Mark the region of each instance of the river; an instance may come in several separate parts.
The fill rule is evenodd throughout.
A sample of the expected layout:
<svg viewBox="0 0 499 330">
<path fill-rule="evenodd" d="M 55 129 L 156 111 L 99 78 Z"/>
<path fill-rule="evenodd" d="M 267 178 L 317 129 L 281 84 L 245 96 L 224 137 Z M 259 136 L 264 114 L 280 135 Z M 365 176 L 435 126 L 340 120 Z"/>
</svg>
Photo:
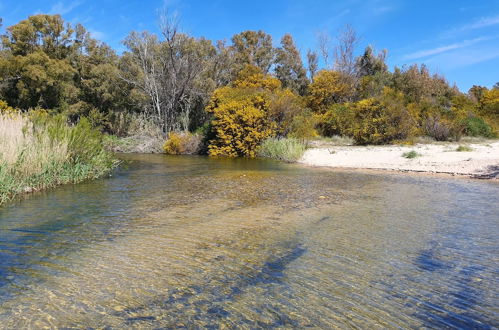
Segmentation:
<svg viewBox="0 0 499 330">
<path fill-rule="evenodd" d="M 164 328 L 175 327 L 198 328 L 292 328 L 315 327 L 399 328 L 434 327 L 485 329 L 499 327 L 499 184 L 495 182 L 374 172 L 344 171 L 317 169 L 271 161 L 154 155 L 122 155 L 124 163 L 111 177 L 77 185 L 70 185 L 34 194 L 0 208 L 0 328 Z"/>
</svg>

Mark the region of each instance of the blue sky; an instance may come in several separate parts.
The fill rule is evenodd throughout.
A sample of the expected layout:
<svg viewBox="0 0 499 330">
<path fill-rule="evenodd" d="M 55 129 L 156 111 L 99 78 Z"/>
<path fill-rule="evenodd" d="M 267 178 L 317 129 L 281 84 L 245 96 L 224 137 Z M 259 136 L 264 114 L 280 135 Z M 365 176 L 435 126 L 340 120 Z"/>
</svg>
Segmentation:
<svg viewBox="0 0 499 330">
<path fill-rule="evenodd" d="M 157 31 L 157 10 L 166 6 L 169 10 L 178 12 L 183 30 L 191 34 L 215 40 L 228 39 L 234 34 L 247 29 L 261 29 L 272 35 L 276 46 L 284 33 L 291 33 L 303 54 L 309 48 L 317 48 L 317 33 L 327 31 L 333 36 L 345 24 L 351 24 L 362 37 L 358 52 L 370 44 L 379 49 L 388 48 L 388 62 L 390 66 L 414 63 L 425 63 L 434 71 L 445 75 L 451 83 L 456 83 L 461 90 L 466 91 L 474 84 L 490 87 L 499 80 L 499 0 L 480 0 L 470 1 L 448 0 L 343 0 L 310 0 L 306 1 L 278 0 L 231 1 L 227 0 L 98 0 L 0 0 L 0 15 L 3 19 L 5 28 L 33 14 L 40 13 L 60 14 L 71 23 L 80 22 L 90 30 L 96 38 L 103 40 L 120 52 L 124 49 L 120 42 L 131 30 L 142 30 Z"/>
</svg>

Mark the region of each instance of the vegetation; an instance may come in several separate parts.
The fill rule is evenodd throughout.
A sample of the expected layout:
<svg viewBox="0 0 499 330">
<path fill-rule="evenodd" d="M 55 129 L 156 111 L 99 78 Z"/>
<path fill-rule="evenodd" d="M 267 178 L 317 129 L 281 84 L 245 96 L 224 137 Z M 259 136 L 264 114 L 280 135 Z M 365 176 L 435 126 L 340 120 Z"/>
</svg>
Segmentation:
<svg viewBox="0 0 499 330">
<path fill-rule="evenodd" d="M 0 113 L 0 205 L 15 195 L 67 183 L 74 183 L 89 179 L 100 177 L 108 173 L 116 165 L 116 161 L 103 149 L 101 133 L 92 128 L 88 120 L 83 118 L 75 125 L 68 126 L 63 116 L 50 116 L 44 112 L 33 112 L 28 116 L 12 111 L 8 112 L 4 111 Z"/>
<path fill-rule="evenodd" d="M 499 85 L 490 89 L 475 85 L 466 93 L 462 93 L 439 75 L 431 74 L 425 66 L 416 64 L 389 71 L 385 62 L 387 50 L 377 51 L 369 46 L 357 56 L 358 36 L 349 25 L 335 38 L 320 34 L 318 51 L 308 50 L 306 67 L 291 34 L 285 34 L 276 48 L 271 36 L 263 31 L 244 31 L 233 36 L 228 43 L 220 41 L 216 42 L 182 33 L 175 18 L 165 13 L 160 16 L 160 35 L 132 31 L 123 42 L 126 50 L 121 56 L 104 43 L 94 39 L 82 25 L 66 23 L 59 15 L 34 15 L 6 29 L 1 37 L 0 60 L 0 107 L 20 109 L 26 118 L 33 111 L 43 111 L 75 127 L 81 122 L 112 136 L 105 139 L 110 150 L 179 153 L 189 153 L 201 150 L 213 156 L 255 157 L 259 146 L 270 137 L 279 140 L 290 138 L 305 142 L 320 135 L 324 137 L 341 136 L 360 144 L 385 144 L 425 135 L 440 141 L 459 140 L 462 135 L 496 137 L 499 129 Z M 203 145 L 195 146 L 201 140 Z"/>
<path fill-rule="evenodd" d="M 416 152 L 417 151 L 411 150 L 413 151 L 406 152 L 402 154 L 402 157 L 409 159 L 412 159 L 420 156 L 422 155 Z"/>
<path fill-rule="evenodd" d="M 201 141 L 200 136 L 196 134 L 186 133 L 180 133 L 170 132 L 168 138 L 163 147 L 165 153 L 171 155 L 195 154 L 199 152 Z"/>
<path fill-rule="evenodd" d="M 264 141 L 258 149 L 258 157 L 270 158 L 284 161 L 289 162 L 294 162 L 300 159 L 303 155 L 307 146 L 302 142 L 296 139 L 288 138 L 279 139 L 275 138 L 269 138 Z"/>
<path fill-rule="evenodd" d="M 461 152 L 469 152 L 474 150 L 471 147 L 463 145 L 459 145 L 456 149 L 456 151 Z"/>
</svg>

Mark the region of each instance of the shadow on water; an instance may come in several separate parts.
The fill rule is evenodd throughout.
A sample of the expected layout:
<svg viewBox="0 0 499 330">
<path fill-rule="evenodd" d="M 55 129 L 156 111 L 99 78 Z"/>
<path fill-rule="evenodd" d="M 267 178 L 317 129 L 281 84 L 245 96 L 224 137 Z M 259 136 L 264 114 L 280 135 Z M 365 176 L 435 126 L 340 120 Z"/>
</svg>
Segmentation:
<svg viewBox="0 0 499 330">
<path fill-rule="evenodd" d="M 111 178 L 53 190 L 0 209 L 0 323 L 7 322 L 14 329 L 30 323 L 34 327 L 81 327 L 81 323 L 97 328 L 200 328 L 238 327 L 255 328 L 352 327 L 356 328 L 385 327 L 493 328 L 497 326 L 497 273 L 498 187 L 484 182 L 471 183 L 449 179 L 425 178 L 313 169 L 270 161 L 215 159 L 199 157 L 168 157 L 160 155 L 122 155 L 125 163 Z"/>
<path fill-rule="evenodd" d="M 147 324 L 152 324 L 167 315 L 172 321 L 172 325 L 180 323 L 189 328 L 196 327 L 196 322 L 203 321 L 205 328 L 219 329 L 218 325 L 221 320 L 231 317 L 231 312 L 225 306 L 246 292 L 252 290 L 257 286 L 263 288 L 263 294 L 271 298 L 276 291 L 286 291 L 290 289 L 285 280 L 285 271 L 288 266 L 306 253 L 306 248 L 299 243 L 288 243 L 280 249 L 283 254 L 267 259 L 260 268 L 253 268 L 244 274 L 226 274 L 224 278 L 218 279 L 215 286 L 212 282 L 202 285 L 198 284 L 189 286 L 183 289 L 175 289 L 167 296 L 151 301 L 148 305 L 125 309 L 114 314 L 123 319 L 128 326 L 137 326 L 143 322 Z M 273 313 L 273 318 L 264 322 L 257 320 L 250 320 L 239 315 L 237 319 L 240 325 L 244 324 L 259 327 L 271 328 L 285 326 L 296 326 L 300 325 L 284 312 L 281 313 L 279 307 L 269 302 L 263 306 L 255 306 L 255 312 L 260 313 L 262 308 Z M 155 315 L 147 315 L 151 311 L 155 311 Z M 223 258 L 217 261 L 223 262 Z"/>
</svg>

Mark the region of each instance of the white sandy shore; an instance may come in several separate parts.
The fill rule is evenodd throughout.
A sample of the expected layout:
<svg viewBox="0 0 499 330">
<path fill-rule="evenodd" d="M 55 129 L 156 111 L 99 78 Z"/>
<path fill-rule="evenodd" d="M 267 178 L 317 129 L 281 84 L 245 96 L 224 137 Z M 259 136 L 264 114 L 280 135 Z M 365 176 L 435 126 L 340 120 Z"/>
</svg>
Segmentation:
<svg viewBox="0 0 499 330">
<path fill-rule="evenodd" d="M 299 162 L 306 165 L 345 168 L 380 169 L 388 170 L 439 173 L 487 178 L 499 178 L 499 141 L 490 143 L 470 144 L 465 145 L 471 147 L 473 151 L 459 152 L 455 150 L 460 144 L 419 144 L 412 146 L 400 146 L 396 145 L 382 146 L 334 146 L 308 149 Z M 422 155 L 411 159 L 404 158 L 402 154 L 413 150 Z"/>
</svg>

